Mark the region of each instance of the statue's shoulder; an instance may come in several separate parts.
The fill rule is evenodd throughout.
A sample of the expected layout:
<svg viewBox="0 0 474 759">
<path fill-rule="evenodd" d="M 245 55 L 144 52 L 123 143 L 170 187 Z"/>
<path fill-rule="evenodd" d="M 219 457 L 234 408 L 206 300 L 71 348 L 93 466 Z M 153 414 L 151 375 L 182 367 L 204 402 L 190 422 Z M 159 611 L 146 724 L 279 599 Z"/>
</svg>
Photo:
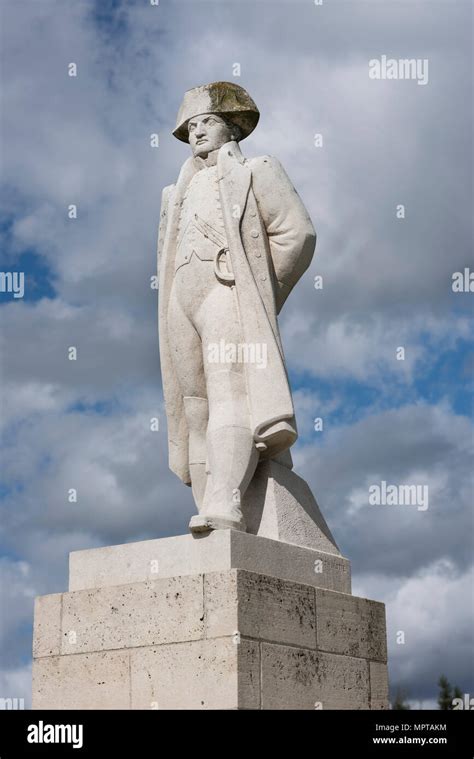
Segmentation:
<svg viewBox="0 0 474 759">
<path fill-rule="evenodd" d="M 289 185 L 290 181 L 281 163 L 276 157 L 269 155 L 264 155 L 250 159 L 247 164 L 252 174 L 254 190 L 261 192 L 269 191 L 273 188 L 277 187 L 285 188 Z"/>
<path fill-rule="evenodd" d="M 176 185 L 175 184 L 172 184 L 165 186 L 162 191 L 162 198 L 167 200 L 174 189 Z"/>
<path fill-rule="evenodd" d="M 264 189 L 273 183 L 282 185 L 286 185 L 289 181 L 286 173 L 281 163 L 275 156 L 269 155 L 263 155 L 249 159 L 247 164 L 255 181 L 259 183 Z"/>
<path fill-rule="evenodd" d="M 269 155 L 261 155 L 263 156 L 254 157 L 246 160 L 247 164 L 252 171 L 266 171 L 279 170 L 282 166 L 276 157 Z"/>
</svg>

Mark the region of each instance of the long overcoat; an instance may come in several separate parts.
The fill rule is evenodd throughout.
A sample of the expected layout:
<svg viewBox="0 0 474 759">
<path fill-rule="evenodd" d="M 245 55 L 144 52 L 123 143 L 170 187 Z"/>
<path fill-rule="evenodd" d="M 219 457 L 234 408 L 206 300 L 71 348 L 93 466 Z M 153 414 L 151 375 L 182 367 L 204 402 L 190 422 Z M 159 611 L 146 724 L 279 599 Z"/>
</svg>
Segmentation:
<svg viewBox="0 0 474 759">
<path fill-rule="evenodd" d="M 279 161 L 270 155 L 245 160 L 237 142 L 231 141 L 219 148 L 217 164 L 220 197 L 231 267 L 235 280 L 235 289 L 243 342 L 247 344 L 267 344 L 267 360 L 265 369 L 249 362 L 244 367 L 251 420 L 255 443 L 264 443 L 280 425 L 290 431 L 291 445 L 297 437 L 293 405 L 277 321 L 277 316 L 290 292 L 311 262 L 315 247 L 316 235 L 307 211 Z M 168 323 L 168 303 L 175 270 L 175 260 L 179 217 L 185 191 L 194 173 L 199 170 L 199 161 L 191 157 L 183 165 L 176 183 L 163 189 L 158 240 L 159 316 L 160 356 L 164 398 L 168 423 L 169 466 L 186 484 L 190 483 L 188 452 L 188 432 L 182 396 L 172 361 L 173 325 Z"/>
</svg>

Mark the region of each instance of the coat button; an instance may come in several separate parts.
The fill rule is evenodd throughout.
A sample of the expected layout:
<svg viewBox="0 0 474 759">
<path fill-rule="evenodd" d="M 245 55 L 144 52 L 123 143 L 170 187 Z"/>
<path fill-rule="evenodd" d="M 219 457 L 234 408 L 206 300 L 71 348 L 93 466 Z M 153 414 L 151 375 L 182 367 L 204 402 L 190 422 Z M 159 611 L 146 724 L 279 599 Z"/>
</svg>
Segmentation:
<svg viewBox="0 0 474 759">
<path fill-rule="evenodd" d="M 250 210 L 250 216 L 252 217 L 256 217 L 257 213 L 256 215 L 256 211 L 252 210 L 251 212 Z"/>
<path fill-rule="evenodd" d="M 259 258 L 261 257 L 261 253 L 258 249 L 256 252 L 256 257 Z"/>
<path fill-rule="evenodd" d="M 266 277 L 267 276 L 263 275 L 260 277 L 261 281 L 266 281 Z"/>
<path fill-rule="evenodd" d="M 250 232 L 252 238 L 258 238 L 259 234 L 257 230 L 252 230 L 251 233 Z"/>
</svg>

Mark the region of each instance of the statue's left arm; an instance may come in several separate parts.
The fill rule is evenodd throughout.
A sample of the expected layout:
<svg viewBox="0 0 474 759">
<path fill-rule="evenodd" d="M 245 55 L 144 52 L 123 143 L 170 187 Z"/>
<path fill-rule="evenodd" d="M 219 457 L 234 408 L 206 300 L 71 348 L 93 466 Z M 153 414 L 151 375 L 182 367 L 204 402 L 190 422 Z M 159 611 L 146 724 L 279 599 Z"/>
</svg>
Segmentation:
<svg viewBox="0 0 474 759">
<path fill-rule="evenodd" d="M 268 237 L 277 286 L 276 299 L 278 313 L 294 286 L 311 263 L 316 243 L 316 234 L 310 218 L 300 198 L 279 161 L 270 155 L 254 159 L 250 163 L 252 174 L 252 187 Z"/>
</svg>

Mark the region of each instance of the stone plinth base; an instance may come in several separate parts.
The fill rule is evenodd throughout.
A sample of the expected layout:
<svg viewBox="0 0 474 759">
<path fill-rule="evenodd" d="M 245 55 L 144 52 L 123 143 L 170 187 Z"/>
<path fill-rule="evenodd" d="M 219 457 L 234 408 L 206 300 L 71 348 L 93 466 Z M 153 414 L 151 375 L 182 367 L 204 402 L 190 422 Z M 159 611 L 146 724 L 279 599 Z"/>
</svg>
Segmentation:
<svg viewBox="0 0 474 759">
<path fill-rule="evenodd" d="M 193 575 L 233 569 L 243 569 L 284 579 L 347 593 L 351 592 L 350 562 L 338 553 L 328 553 L 232 530 L 218 530 L 204 536 L 186 535 L 74 552 L 70 554 L 69 591 L 124 584 L 180 575 Z"/>
<path fill-rule="evenodd" d="M 38 597 L 35 607 L 33 684 L 33 709 L 382 709 L 388 707 L 385 616 L 384 604 L 350 596 L 348 562 L 342 557 L 226 530 L 197 539 L 186 536 L 71 553 L 70 592 Z"/>
</svg>

